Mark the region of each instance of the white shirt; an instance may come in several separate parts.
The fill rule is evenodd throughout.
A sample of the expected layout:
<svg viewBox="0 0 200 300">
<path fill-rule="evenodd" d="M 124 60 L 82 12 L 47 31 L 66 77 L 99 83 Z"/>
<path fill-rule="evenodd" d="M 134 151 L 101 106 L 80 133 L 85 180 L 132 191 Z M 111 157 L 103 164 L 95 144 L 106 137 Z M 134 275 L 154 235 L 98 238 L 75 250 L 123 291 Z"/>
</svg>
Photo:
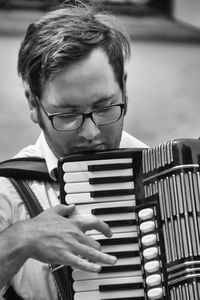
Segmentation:
<svg viewBox="0 0 200 300">
<path fill-rule="evenodd" d="M 57 292 L 52 274 L 50 273 L 48 265 L 32 259 L 28 259 L 18 272 L 14 277 L 11 284 L 15 290 L 23 299 L 32 300 L 57 300 Z M 8 179 L 0 177 L 0 231 L 17 222 L 29 218 L 29 215 L 21 199 L 16 192 L 15 189 Z M 38 156 L 45 159 L 49 173 L 52 179 L 55 179 L 54 171 L 57 166 L 57 159 L 49 147 L 42 133 L 35 144 L 27 147 L 20 151 L 16 157 Z M 32 180 L 29 184 L 44 209 L 60 204 L 58 197 L 59 193 L 59 188 L 57 183 L 39 182 Z M 120 147 L 123 148 L 143 148 L 147 146 L 127 133 L 123 131 Z M 0 294 L 0 300 L 3 295 L 7 287 L 4 287 Z"/>
</svg>

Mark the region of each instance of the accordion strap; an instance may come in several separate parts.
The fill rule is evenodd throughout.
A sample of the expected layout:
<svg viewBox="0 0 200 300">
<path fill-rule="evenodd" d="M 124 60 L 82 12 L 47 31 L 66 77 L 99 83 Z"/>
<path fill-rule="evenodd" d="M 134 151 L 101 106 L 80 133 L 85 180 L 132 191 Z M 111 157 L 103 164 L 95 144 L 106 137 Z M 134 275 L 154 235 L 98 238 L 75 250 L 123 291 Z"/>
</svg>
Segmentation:
<svg viewBox="0 0 200 300">
<path fill-rule="evenodd" d="M 35 217 L 43 211 L 42 207 L 34 193 L 30 187 L 24 179 L 34 178 L 39 179 L 46 179 L 50 180 L 50 177 L 48 173 L 46 165 L 44 160 L 39 158 L 22 158 L 17 159 L 13 159 L 0 163 L 0 176 L 7 177 L 11 182 L 22 199 L 26 208 L 29 213 L 31 218 Z M 67 292 L 65 288 L 67 280 L 67 267 L 61 268 L 63 269 L 53 270 L 58 266 L 50 265 L 50 269 L 55 271 L 52 272 L 58 292 L 59 300 L 69 300 Z"/>
<path fill-rule="evenodd" d="M 16 158 L 4 161 L 0 163 L 0 176 L 6 177 L 8 178 L 25 179 L 29 179 L 46 180 L 51 181 L 51 179 L 47 169 L 46 163 L 44 159 L 37 157 L 25 157 L 21 158 Z"/>
</svg>

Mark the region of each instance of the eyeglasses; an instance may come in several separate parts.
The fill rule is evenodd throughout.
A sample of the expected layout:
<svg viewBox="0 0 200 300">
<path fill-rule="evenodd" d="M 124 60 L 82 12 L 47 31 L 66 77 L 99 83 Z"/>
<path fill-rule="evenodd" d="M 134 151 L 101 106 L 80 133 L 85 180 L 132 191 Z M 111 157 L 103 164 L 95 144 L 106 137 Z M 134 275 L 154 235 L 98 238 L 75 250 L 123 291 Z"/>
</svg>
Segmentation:
<svg viewBox="0 0 200 300">
<path fill-rule="evenodd" d="M 49 113 L 39 100 L 38 97 L 34 97 L 38 105 L 44 112 L 50 121 L 54 129 L 58 130 L 59 131 L 71 131 L 79 129 L 83 124 L 86 118 L 90 117 L 96 126 L 104 126 L 115 122 L 119 120 L 121 117 L 125 107 L 125 103 L 116 104 L 96 109 L 88 113 Z"/>
</svg>

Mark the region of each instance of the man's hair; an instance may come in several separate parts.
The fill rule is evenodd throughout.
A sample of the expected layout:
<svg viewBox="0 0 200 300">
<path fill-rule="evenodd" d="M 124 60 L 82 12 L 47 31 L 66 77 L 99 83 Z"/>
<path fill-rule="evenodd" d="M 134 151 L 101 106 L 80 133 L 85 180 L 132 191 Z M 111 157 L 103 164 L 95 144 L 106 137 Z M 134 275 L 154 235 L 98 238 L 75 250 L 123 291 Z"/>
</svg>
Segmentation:
<svg viewBox="0 0 200 300">
<path fill-rule="evenodd" d="M 124 68 L 125 62 L 130 56 L 130 47 L 129 38 L 124 29 L 118 22 L 114 16 L 102 11 L 95 6 L 76 1 L 74 5 L 66 3 L 59 7 L 55 10 L 48 13 L 35 22 L 29 25 L 23 41 L 20 48 L 18 60 L 18 72 L 22 79 L 34 95 L 41 96 L 42 86 L 54 77 L 56 73 L 71 65 L 77 61 L 87 57 L 95 48 L 100 47 L 104 50 L 107 55 L 117 80 L 121 88 L 123 84 Z"/>
</svg>

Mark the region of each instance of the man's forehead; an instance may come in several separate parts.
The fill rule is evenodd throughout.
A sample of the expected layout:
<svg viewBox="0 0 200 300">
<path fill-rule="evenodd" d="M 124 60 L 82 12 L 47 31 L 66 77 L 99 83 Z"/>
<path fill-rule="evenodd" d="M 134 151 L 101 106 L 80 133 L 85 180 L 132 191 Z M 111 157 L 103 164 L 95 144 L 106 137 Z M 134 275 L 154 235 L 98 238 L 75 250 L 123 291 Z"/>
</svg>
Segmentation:
<svg viewBox="0 0 200 300">
<path fill-rule="evenodd" d="M 44 85 L 43 94 L 43 98 L 49 99 L 49 101 L 56 105 L 58 101 L 62 106 L 62 102 L 68 102 L 72 105 L 82 105 L 82 102 L 87 105 L 87 101 L 90 105 L 91 102 L 106 101 L 106 99 L 111 98 L 118 94 L 120 89 L 119 84 L 116 79 L 112 68 L 103 50 L 97 49 L 93 54 L 84 61 L 77 62 L 69 68 L 67 67 L 60 72 L 55 75 L 53 79 L 48 82 Z"/>
</svg>

